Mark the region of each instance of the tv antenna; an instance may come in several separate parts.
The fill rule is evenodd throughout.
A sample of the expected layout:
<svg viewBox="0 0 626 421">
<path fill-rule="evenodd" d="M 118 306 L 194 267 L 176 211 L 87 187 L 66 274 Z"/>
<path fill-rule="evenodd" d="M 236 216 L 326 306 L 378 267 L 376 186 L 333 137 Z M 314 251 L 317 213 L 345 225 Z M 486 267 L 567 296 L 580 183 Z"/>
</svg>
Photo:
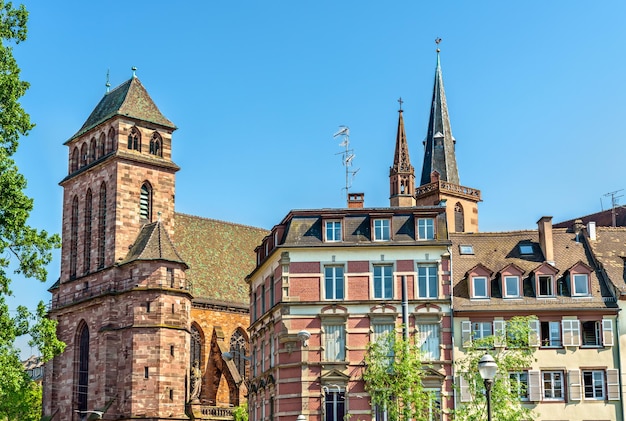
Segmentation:
<svg viewBox="0 0 626 421">
<path fill-rule="evenodd" d="M 617 192 L 618 193 L 624 190 L 625 189 L 622 189 L 615 191 L 604 194 L 605 197 L 611 196 L 611 203 L 612 223 L 612 227 L 616 227 L 616 214 L 617 216 L 616 210 L 618 199 L 624 195 L 621 195 L 617 196 Z"/>
<path fill-rule="evenodd" d="M 346 197 L 348 197 L 349 189 L 351 187 L 354 176 L 358 173 L 359 169 L 351 170 L 352 164 L 355 157 L 354 150 L 350 149 L 349 132 L 349 127 L 341 125 L 343 126 L 339 126 L 339 130 L 333 135 L 333 138 L 340 137 L 342 140 L 339 146 L 345 149 L 341 152 L 340 152 L 335 155 L 341 155 L 342 159 L 342 163 L 345 168 L 345 187 L 341 189 L 346 191 Z"/>
</svg>

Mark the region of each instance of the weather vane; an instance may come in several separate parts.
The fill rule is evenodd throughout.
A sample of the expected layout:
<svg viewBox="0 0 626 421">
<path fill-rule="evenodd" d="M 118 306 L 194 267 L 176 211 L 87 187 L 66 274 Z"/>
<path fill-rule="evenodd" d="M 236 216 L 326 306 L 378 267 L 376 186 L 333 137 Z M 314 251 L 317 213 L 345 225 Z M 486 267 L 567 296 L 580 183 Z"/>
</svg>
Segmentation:
<svg viewBox="0 0 626 421">
<path fill-rule="evenodd" d="M 435 42 L 437 46 L 437 52 L 438 54 L 441 50 L 438 48 L 440 43 L 441 43 L 442 39 L 438 37 L 435 40 Z"/>
<path fill-rule="evenodd" d="M 400 106 L 400 107 L 399 111 L 402 112 L 402 105 L 404 101 L 403 101 L 401 97 L 397 100 L 399 102 Z"/>
<path fill-rule="evenodd" d="M 135 75 L 137 68 L 138 67 L 133 66 L 131 69 L 133 73 L 132 77 L 133 76 L 134 79 L 136 77 L 136 73 Z"/>
</svg>

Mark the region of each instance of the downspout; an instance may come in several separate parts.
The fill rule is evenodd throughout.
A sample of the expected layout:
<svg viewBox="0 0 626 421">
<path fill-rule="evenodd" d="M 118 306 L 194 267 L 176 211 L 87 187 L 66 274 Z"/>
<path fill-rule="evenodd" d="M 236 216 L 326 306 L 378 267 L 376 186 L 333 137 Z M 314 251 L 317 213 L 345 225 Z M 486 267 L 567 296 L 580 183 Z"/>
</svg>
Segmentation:
<svg viewBox="0 0 626 421">
<path fill-rule="evenodd" d="M 621 409 L 622 421 L 625 421 L 624 395 L 623 391 L 624 387 L 622 377 L 621 355 L 620 344 L 620 337 L 621 339 L 619 324 L 619 317 L 621 309 L 617 312 L 615 324 L 616 331 L 614 340 L 617 346 L 617 366 L 619 373 L 618 379 L 619 381 L 620 403 Z M 619 300 L 619 297 L 616 299 Z"/>
<path fill-rule="evenodd" d="M 406 275 L 401 276 L 402 286 L 402 316 L 403 330 L 403 334 L 404 340 L 408 342 L 409 337 L 408 328 L 408 291 Z"/>
<path fill-rule="evenodd" d="M 457 396 L 454 389 L 455 373 L 455 367 L 454 362 L 456 361 L 455 354 L 455 343 L 454 334 L 455 330 L 454 321 L 454 317 L 453 313 L 454 309 L 454 293 L 453 295 L 454 287 L 453 264 L 452 254 L 452 250 L 450 246 L 447 247 L 449 257 L 450 287 L 450 324 L 452 333 L 451 336 L 451 357 L 452 389 L 452 397 L 453 409 L 456 409 L 457 405 L 456 400 Z"/>
</svg>

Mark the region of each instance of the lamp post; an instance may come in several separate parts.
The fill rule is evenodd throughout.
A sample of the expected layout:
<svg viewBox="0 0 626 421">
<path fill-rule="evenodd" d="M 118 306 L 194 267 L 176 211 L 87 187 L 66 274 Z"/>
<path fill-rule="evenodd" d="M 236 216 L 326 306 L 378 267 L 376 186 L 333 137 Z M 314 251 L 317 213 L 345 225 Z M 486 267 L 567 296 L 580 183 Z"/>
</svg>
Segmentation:
<svg viewBox="0 0 626 421">
<path fill-rule="evenodd" d="M 493 382 L 495 376 L 497 371 L 497 365 L 493 357 L 489 354 L 485 354 L 478 362 L 478 370 L 482 379 L 483 379 L 486 392 L 487 410 L 487 420 L 490 421 L 492 420 L 491 407 L 491 389 Z"/>
</svg>

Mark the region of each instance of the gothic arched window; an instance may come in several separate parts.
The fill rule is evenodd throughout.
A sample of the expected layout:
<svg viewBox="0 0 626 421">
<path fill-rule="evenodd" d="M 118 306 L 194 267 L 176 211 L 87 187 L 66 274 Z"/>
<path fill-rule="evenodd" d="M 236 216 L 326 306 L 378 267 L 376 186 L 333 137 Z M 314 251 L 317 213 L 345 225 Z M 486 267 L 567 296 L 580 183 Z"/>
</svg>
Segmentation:
<svg viewBox="0 0 626 421">
<path fill-rule="evenodd" d="M 141 139 L 139 131 L 134 127 L 133 127 L 130 132 L 128 136 L 128 149 L 137 150 L 137 151 L 141 151 Z"/>
<path fill-rule="evenodd" d="M 461 203 L 457 202 L 454 208 L 455 233 L 456 232 L 464 232 L 464 211 L 462 206 Z"/>
<path fill-rule="evenodd" d="M 92 162 L 95 161 L 96 157 L 96 149 L 97 151 L 96 144 L 96 140 L 97 139 L 93 138 L 90 140 L 89 155 L 87 164 Z"/>
<path fill-rule="evenodd" d="M 74 147 L 71 158 L 70 165 L 70 173 L 77 171 L 79 164 L 79 154 L 78 147 Z"/>
<path fill-rule="evenodd" d="M 107 152 L 111 152 L 117 149 L 115 139 L 115 129 L 111 128 L 108 133 L 108 140 L 107 149 L 106 147 Z"/>
<path fill-rule="evenodd" d="M 85 143 L 83 143 L 81 147 L 80 158 L 81 161 L 80 166 L 83 167 L 87 165 L 88 155 L 88 151 L 87 144 Z"/>
<path fill-rule="evenodd" d="M 144 182 L 141 187 L 140 194 L 140 217 L 142 220 L 146 220 L 150 222 L 152 218 L 152 188 L 148 182 Z"/>
<path fill-rule="evenodd" d="M 77 411 L 87 411 L 88 391 L 89 369 L 89 331 L 87 325 L 83 322 L 79 328 L 77 336 L 77 347 L 76 352 L 78 356 L 76 360 L 76 377 L 78 384 L 77 383 L 76 393 Z"/>
<path fill-rule="evenodd" d="M 200 332 L 196 325 L 192 323 L 191 330 L 190 358 L 190 369 L 192 369 L 196 360 L 201 366 L 202 360 L 202 337 Z"/>
<path fill-rule="evenodd" d="M 100 189 L 99 197 L 98 220 L 98 269 L 103 268 L 105 263 L 105 245 L 106 223 L 106 187 L 105 183 L 102 183 Z"/>
<path fill-rule="evenodd" d="M 70 231 L 70 278 L 73 279 L 76 277 L 77 265 L 78 237 L 78 198 L 75 196 L 72 202 L 71 214 Z"/>
<path fill-rule="evenodd" d="M 160 135 L 156 132 L 155 133 L 154 132 L 150 141 L 150 154 L 162 157 L 162 139 Z"/>
<path fill-rule="evenodd" d="M 247 340 L 244 334 L 241 329 L 237 329 L 233 334 L 230 339 L 230 351 L 233 355 L 233 360 L 241 376 L 245 377 L 246 373 L 245 369 L 247 369 L 245 365 L 246 361 L 244 358 L 247 354 Z"/>
<path fill-rule="evenodd" d="M 105 152 L 106 137 L 104 133 L 103 132 L 100 136 L 99 140 L 98 149 L 98 158 L 104 156 Z"/>
<path fill-rule="evenodd" d="M 91 259 L 91 250 L 92 228 L 92 194 L 91 189 L 88 189 L 85 200 L 85 206 L 84 223 L 85 231 L 84 229 L 83 252 L 83 273 L 90 273 Z"/>
</svg>

